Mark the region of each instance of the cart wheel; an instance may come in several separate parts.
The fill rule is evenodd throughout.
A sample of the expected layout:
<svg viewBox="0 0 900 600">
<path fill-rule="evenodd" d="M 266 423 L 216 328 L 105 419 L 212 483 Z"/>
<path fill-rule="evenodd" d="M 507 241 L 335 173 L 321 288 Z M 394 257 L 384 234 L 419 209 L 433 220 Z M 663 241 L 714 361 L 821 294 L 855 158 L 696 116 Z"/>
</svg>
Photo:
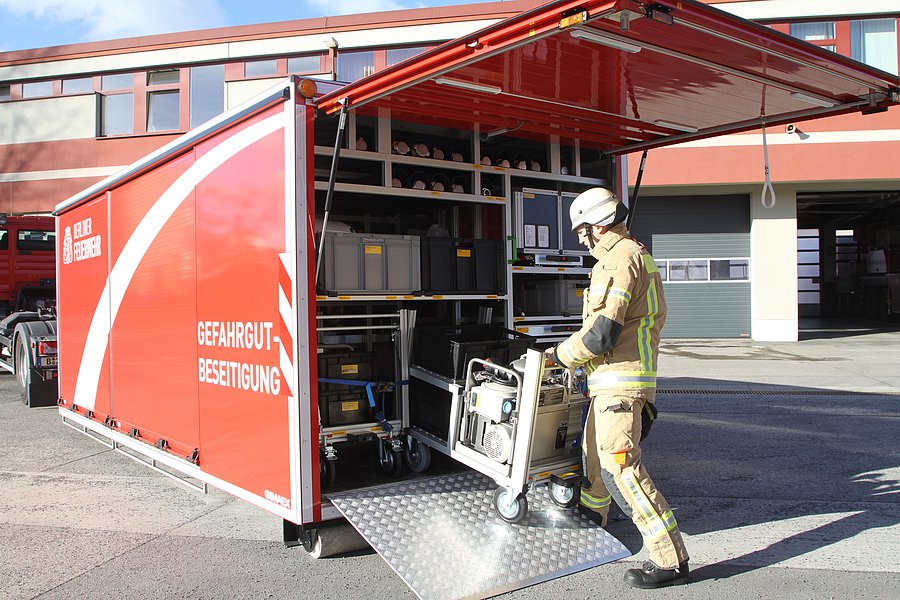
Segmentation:
<svg viewBox="0 0 900 600">
<path fill-rule="evenodd" d="M 321 452 L 319 457 L 320 475 L 320 489 L 325 490 L 331 488 L 334 484 L 336 477 L 336 460 L 327 460 L 325 453 Z"/>
<path fill-rule="evenodd" d="M 379 446 L 379 462 L 381 467 L 384 472 L 391 477 L 397 477 L 402 473 L 403 467 L 403 460 L 399 452 L 394 452 L 390 443 L 382 441 Z"/>
<path fill-rule="evenodd" d="M 521 493 L 510 502 L 509 496 L 510 492 L 506 488 L 500 487 L 494 491 L 492 501 L 495 508 L 502 519 L 507 522 L 515 524 L 521 521 L 527 513 L 528 509 L 527 499 L 525 493 Z"/>
<path fill-rule="evenodd" d="M 548 482 L 548 491 L 551 501 L 558 506 L 564 508 L 572 508 L 578 503 L 580 494 L 580 487 L 577 485 L 570 487 L 557 484 L 553 482 Z"/>
<path fill-rule="evenodd" d="M 415 473 L 421 473 L 425 471 L 429 468 L 431 460 L 431 448 L 425 444 L 413 438 L 409 443 L 409 447 L 405 453 L 405 461 L 408 468 Z"/>
</svg>

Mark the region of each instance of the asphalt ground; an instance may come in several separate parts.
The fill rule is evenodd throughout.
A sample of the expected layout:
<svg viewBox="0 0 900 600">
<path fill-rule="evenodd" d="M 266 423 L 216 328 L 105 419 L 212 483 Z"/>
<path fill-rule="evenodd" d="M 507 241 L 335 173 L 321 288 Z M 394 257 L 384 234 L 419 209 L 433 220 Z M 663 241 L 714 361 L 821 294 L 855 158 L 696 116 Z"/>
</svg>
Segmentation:
<svg viewBox="0 0 900 600">
<path fill-rule="evenodd" d="M 800 343 L 759 343 L 748 340 L 687 340 L 663 342 L 660 366 L 660 417 L 644 447 L 645 465 L 674 509 L 692 556 L 690 585 L 652 591 L 633 590 L 622 581 L 623 571 L 645 560 L 640 538 L 630 521 L 613 521 L 609 530 L 636 554 L 630 558 L 503 595 L 512 599 L 577 597 L 736 599 L 900 598 L 900 331 L 872 333 L 863 328 L 832 330 L 825 327 L 805 333 Z M 282 546 L 280 519 L 216 490 L 201 495 L 64 425 L 55 409 L 28 409 L 20 403 L 12 375 L 0 375 L 0 598 L 415 598 L 414 594 L 374 551 L 363 551 L 336 558 L 313 560 L 303 549 Z"/>
</svg>

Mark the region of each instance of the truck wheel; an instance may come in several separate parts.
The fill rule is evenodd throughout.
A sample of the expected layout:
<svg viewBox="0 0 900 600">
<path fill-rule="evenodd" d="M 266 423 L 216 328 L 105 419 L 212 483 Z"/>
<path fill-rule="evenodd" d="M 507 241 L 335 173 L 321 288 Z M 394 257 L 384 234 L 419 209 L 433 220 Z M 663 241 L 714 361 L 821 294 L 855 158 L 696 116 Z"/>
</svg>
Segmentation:
<svg viewBox="0 0 900 600">
<path fill-rule="evenodd" d="M 408 468 L 415 473 L 421 473 L 425 471 L 429 468 L 431 459 L 431 451 L 430 447 L 413 438 L 409 443 L 409 447 L 405 454 L 405 461 Z"/>
<path fill-rule="evenodd" d="M 492 501 L 495 508 L 502 519 L 507 522 L 513 524 L 518 523 L 524 518 L 528 511 L 528 505 L 525 493 L 521 493 L 514 498 L 510 499 L 510 491 L 503 487 L 499 487 L 494 491 Z"/>
<path fill-rule="evenodd" d="M 361 550 L 370 546 L 365 540 L 347 521 L 335 526 L 325 527 L 317 530 L 308 550 L 313 559 L 324 558 Z"/>
<path fill-rule="evenodd" d="M 20 397 L 26 405 L 30 406 L 29 382 L 30 368 L 30 357 L 27 346 L 24 340 L 24 336 L 20 335 L 17 339 L 15 345 L 15 360 L 14 362 L 16 378 L 20 393 Z"/>
</svg>

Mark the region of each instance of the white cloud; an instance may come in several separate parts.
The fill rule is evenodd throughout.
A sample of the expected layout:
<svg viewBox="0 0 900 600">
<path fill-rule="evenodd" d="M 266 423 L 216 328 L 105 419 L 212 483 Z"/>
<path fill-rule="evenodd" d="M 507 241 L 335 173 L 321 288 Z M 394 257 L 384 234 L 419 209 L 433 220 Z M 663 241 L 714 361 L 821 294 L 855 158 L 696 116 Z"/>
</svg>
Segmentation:
<svg viewBox="0 0 900 600">
<path fill-rule="evenodd" d="M 84 41 L 100 40 L 215 27 L 225 25 L 224 12 L 217 0 L 126 0 L 0 0 L 0 6 L 16 16 L 34 19 L 48 25 L 80 28 L 81 34 L 77 36 Z"/>
</svg>

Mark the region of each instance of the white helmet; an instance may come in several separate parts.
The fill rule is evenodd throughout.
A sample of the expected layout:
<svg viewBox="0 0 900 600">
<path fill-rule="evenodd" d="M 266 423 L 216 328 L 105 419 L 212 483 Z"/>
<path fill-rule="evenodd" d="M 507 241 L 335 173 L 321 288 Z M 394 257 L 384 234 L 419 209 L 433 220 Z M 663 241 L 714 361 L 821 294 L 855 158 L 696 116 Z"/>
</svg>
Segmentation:
<svg viewBox="0 0 900 600">
<path fill-rule="evenodd" d="M 579 194 L 572 203 L 569 210 L 572 229 L 574 231 L 584 224 L 593 225 L 610 226 L 620 222 L 627 216 L 627 208 L 619 202 L 615 194 L 606 188 L 596 187 Z"/>
</svg>

